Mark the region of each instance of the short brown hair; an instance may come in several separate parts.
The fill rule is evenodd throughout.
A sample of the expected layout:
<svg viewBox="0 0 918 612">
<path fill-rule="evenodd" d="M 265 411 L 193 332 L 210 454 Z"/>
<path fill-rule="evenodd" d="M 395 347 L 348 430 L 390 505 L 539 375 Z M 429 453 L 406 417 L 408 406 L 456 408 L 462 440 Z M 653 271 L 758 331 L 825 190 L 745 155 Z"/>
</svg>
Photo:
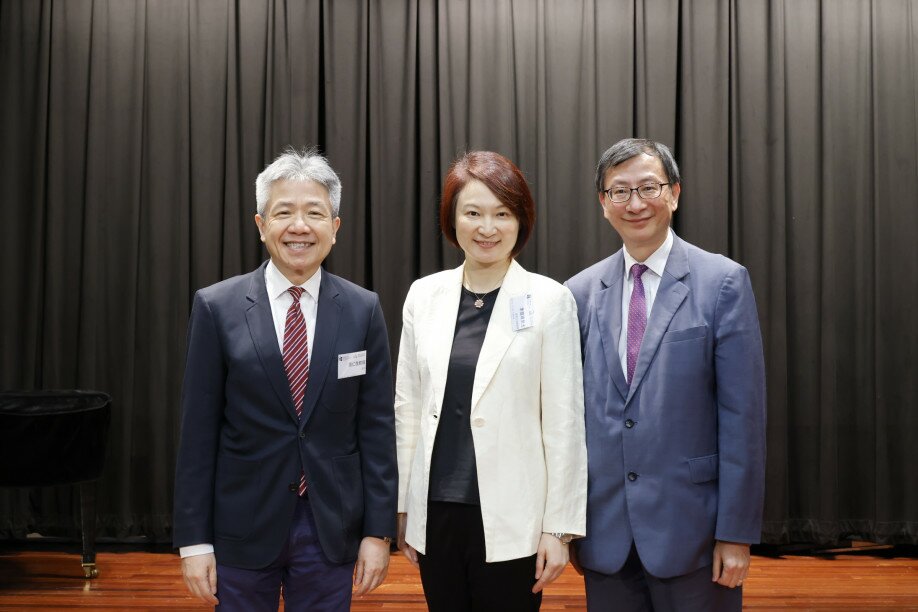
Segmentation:
<svg viewBox="0 0 918 612">
<path fill-rule="evenodd" d="M 456 247 L 461 248 L 456 238 L 455 219 L 455 209 L 458 195 L 470 181 L 477 180 L 486 186 L 502 204 L 508 207 L 519 223 L 519 230 L 516 243 L 511 253 L 511 257 L 516 256 L 523 248 L 531 235 L 536 216 L 535 205 L 528 185 L 522 173 L 515 164 L 499 153 L 488 151 L 471 151 L 463 154 L 452 163 L 445 178 L 440 203 L 440 228 L 446 239 Z"/>
</svg>

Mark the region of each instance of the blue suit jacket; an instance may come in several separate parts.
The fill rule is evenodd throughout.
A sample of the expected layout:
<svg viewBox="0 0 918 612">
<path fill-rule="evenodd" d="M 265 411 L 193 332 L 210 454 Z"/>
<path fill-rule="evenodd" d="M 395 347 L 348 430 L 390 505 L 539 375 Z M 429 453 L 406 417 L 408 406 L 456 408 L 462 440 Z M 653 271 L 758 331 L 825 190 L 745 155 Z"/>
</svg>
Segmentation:
<svg viewBox="0 0 918 612">
<path fill-rule="evenodd" d="M 277 557 L 287 537 L 297 501 L 296 487 L 301 469 L 305 470 L 320 542 L 327 557 L 337 564 L 354 560 L 362 536 L 396 536 L 397 482 L 391 367 L 386 328 L 377 295 L 323 270 L 311 364 L 302 420 L 296 416 L 272 318 L 264 277 L 266 262 L 255 271 L 216 284 L 196 292 L 188 333 L 188 348 L 182 402 L 182 429 L 175 483 L 174 546 L 213 543 L 219 564 L 252 569 L 265 567 Z M 338 379 L 337 355 L 367 350 L 366 375 Z"/>
<path fill-rule="evenodd" d="M 763 507 L 765 442 L 765 385 L 761 337 L 753 293 L 746 269 L 723 256 L 708 253 L 675 237 L 646 329 L 631 386 L 626 383 L 617 350 L 622 327 L 624 256 L 621 250 L 570 279 L 567 284 L 577 300 L 583 350 L 586 430 L 589 471 L 587 537 L 577 542 L 580 562 L 587 568 L 609 575 L 622 569 L 633 541 L 644 566 L 655 576 L 664 578 L 685 574 L 711 564 L 715 540 L 748 543 L 759 542 Z"/>
</svg>

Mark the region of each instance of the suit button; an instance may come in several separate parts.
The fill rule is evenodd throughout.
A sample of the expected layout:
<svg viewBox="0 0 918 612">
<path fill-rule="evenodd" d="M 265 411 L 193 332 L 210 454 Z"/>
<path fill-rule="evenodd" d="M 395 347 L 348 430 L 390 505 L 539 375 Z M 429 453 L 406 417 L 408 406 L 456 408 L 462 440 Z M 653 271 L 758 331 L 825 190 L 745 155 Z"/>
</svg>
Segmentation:
<svg viewBox="0 0 918 612">
<path fill-rule="evenodd" d="M 628 480 L 633 482 L 637 480 L 638 476 L 635 472 L 631 471 L 633 472 L 629 472 L 627 476 Z"/>
<path fill-rule="evenodd" d="M 624 423 L 625 427 L 629 429 L 634 427 L 635 423 L 632 419 L 627 419 Z"/>
<path fill-rule="evenodd" d="M 301 439 L 305 439 L 306 437 L 306 436 L 305 432 L 301 432 L 300 431 L 299 436 Z"/>
<path fill-rule="evenodd" d="M 298 487 L 297 483 L 293 482 L 288 485 L 288 487 L 289 491 L 293 492 L 297 492 L 298 488 Z"/>
<path fill-rule="evenodd" d="M 480 417 L 473 419 L 473 425 L 477 427 L 483 427 L 485 423 L 484 419 Z"/>
</svg>

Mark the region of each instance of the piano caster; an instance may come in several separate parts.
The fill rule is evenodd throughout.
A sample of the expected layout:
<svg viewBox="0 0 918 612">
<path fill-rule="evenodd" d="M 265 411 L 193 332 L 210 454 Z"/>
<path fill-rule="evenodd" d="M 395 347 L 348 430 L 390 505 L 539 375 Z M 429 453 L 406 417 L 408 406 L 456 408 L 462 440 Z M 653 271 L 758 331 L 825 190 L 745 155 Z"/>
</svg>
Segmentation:
<svg viewBox="0 0 918 612">
<path fill-rule="evenodd" d="M 89 579 L 93 579 L 98 577 L 98 570 L 95 563 L 81 563 L 85 578 Z"/>
</svg>

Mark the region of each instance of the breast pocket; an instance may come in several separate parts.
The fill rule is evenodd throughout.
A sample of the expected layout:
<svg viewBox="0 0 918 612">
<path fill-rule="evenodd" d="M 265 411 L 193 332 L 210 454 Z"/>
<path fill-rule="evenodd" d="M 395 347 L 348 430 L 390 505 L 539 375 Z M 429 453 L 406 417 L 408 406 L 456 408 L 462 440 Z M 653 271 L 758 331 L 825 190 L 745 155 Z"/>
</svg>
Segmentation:
<svg viewBox="0 0 918 612">
<path fill-rule="evenodd" d="M 344 413 L 355 411 L 361 383 L 365 376 L 355 376 L 350 378 L 339 379 L 332 381 L 332 388 L 325 391 L 322 403 L 329 412 Z M 335 372 L 335 378 L 338 372 Z"/>
<path fill-rule="evenodd" d="M 501 357 L 495 377 L 499 376 L 520 381 L 524 381 L 538 385 L 540 375 L 542 359 L 541 345 L 542 335 L 536 328 L 531 327 L 513 332 L 509 345 Z"/>
<path fill-rule="evenodd" d="M 660 343 L 667 343 L 682 342 L 706 337 L 707 333 L 707 325 L 702 325 L 700 326 L 677 330 L 672 330 L 665 333 Z"/>
</svg>

